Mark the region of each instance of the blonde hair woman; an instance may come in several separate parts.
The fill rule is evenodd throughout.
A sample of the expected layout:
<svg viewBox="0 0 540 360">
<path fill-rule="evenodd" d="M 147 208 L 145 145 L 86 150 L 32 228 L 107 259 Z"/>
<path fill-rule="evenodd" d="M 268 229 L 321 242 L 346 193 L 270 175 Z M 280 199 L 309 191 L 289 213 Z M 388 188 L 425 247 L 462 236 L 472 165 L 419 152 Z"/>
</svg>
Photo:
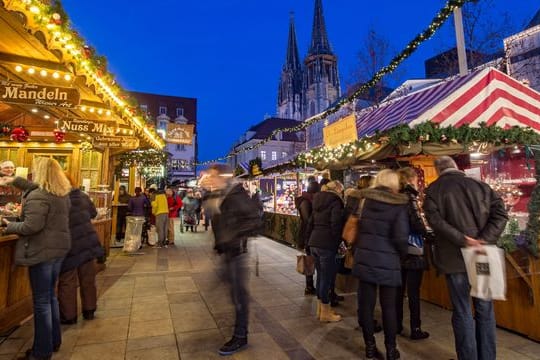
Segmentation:
<svg viewBox="0 0 540 360">
<path fill-rule="evenodd" d="M 34 183 L 18 177 L 14 179 L 7 177 L 1 179 L 2 184 L 11 182 L 15 186 L 23 190 L 21 216 L 19 222 L 7 222 L 4 234 L 16 234 L 20 236 L 16 245 L 15 264 L 29 267 L 29 275 L 32 292 L 34 316 L 34 341 L 31 349 L 26 352 L 26 359 L 50 359 L 53 352 L 58 350 L 61 344 L 61 334 L 58 302 L 55 293 L 55 289 L 63 259 L 69 250 L 71 242 L 69 227 L 69 215 L 70 203 L 68 195 L 71 188 L 70 184 L 58 162 L 49 158 L 39 157 L 34 159 L 32 170 Z"/>
<path fill-rule="evenodd" d="M 396 345 L 397 322 L 396 317 L 396 297 L 401 284 L 401 272 L 400 257 L 407 254 L 407 243 L 409 231 L 408 210 L 408 196 L 399 193 L 399 175 L 393 170 L 386 169 L 379 172 L 375 178 L 372 187 L 359 191 L 359 199 L 365 199 L 361 214 L 354 256 L 353 275 L 359 278 L 358 297 L 358 310 L 359 322 L 362 327 L 367 359 L 381 358 L 375 343 L 373 318 L 375 303 L 378 291 L 381 305 L 386 351 L 386 359 L 391 360 L 400 358 Z"/>
</svg>

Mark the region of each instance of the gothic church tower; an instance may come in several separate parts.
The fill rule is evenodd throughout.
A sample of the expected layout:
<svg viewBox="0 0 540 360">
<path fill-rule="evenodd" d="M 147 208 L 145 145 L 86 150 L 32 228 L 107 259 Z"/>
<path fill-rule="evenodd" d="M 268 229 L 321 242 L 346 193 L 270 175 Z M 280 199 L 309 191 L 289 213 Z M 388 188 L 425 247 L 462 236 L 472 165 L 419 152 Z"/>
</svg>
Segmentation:
<svg viewBox="0 0 540 360">
<path fill-rule="evenodd" d="M 293 119 L 299 121 L 303 120 L 302 112 L 303 94 L 302 96 L 303 83 L 302 67 L 299 56 L 295 30 L 293 12 L 290 17 L 288 40 L 286 57 L 286 61 L 282 69 L 278 92 L 278 101 L 277 112 L 279 118 Z"/>
<path fill-rule="evenodd" d="M 312 31 L 311 44 L 304 62 L 303 87 L 303 107 L 302 111 L 303 119 L 308 118 L 323 111 L 341 96 L 341 93 L 337 63 L 337 58 L 332 51 L 327 35 L 324 18 L 322 4 L 322 0 L 315 0 L 315 10 Z"/>
</svg>

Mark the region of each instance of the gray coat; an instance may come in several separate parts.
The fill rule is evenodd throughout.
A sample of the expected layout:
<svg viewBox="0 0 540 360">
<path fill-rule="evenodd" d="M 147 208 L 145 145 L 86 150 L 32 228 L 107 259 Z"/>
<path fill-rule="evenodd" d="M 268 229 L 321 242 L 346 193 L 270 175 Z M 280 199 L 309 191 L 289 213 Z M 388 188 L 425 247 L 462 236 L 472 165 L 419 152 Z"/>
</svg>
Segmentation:
<svg viewBox="0 0 540 360">
<path fill-rule="evenodd" d="M 22 201 L 22 210 L 20 221 L 8 223 L 4 234 L 16 234 L 20 237 L 16 244 L 15 261 L 16 265 L 30 266 L 55 259 L 65 257 L 71 246 L 71 240 L 69 228 L 69 215 L 70 201 L 68 195 L 60 197 L 40 189 L 36 185 L 21 178 L 16 178 L 13 185 L 24 190 Z"/>
</svg>

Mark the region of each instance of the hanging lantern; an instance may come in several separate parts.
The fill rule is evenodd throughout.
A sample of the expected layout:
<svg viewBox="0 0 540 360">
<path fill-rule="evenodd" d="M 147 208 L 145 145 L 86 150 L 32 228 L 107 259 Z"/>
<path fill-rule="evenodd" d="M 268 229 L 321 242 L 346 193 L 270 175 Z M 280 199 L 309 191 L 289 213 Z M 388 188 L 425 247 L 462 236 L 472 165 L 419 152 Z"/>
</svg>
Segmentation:
<svg viewBox="0 0 540 360">
<path fill-rule="evenodd" d="M 64 141 L 65 135 L 65 131 L 57 128 L 53 132 L 55 138 L 55 142 L 58 143 L 60 143 Z"/>
<path fill-rule="evenodd" d="M 17 126 L 19 127 L 16 127 L 11 131 L 10 138 L 12 141 L 23 142 L 27 140 L 29 136 L 29 134 L 27 130 L 22 126 Z"/>
</svg>

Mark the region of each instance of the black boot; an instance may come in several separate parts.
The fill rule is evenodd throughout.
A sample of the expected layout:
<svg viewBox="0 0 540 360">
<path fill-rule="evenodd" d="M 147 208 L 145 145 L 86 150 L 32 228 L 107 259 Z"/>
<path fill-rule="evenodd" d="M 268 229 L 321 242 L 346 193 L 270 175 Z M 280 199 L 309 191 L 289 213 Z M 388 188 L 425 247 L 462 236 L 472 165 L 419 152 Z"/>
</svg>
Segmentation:
<svg viewBox="0 0 540 360">
<path fill-rule="evenodd" d="M 231 355 L 239 351 L 245 347 L 247 346 L 247 337 L 243 338 L 238 338 L 240 337 L 233 336 L 231 340 L 230 340 L 226 343 L 219 349 L 218 353 L 223 356 Z"/>
<path fill-rule="evenodd" d="M 382 360 L 383 356 L 381 352 L 377 349 L 376 345 L 375 340 L 371 340 L 373 341 L 366 342 L 365 355 L 367 360 L 378 359 L 378 360 Z"/>
<path fill-rule="evenodd" d="M 410 338 L 413 340 L 420 340 L 428 338 L 430 335 L 429 333 L 421 330 L 421 328 L 416 328 L 412 330 L 411 329 L 411 333 Z"/>
<path fill-rule="evenodd" d="M 393 360 L 400 359 L 400 354 L 396 347 L 392 347 L 394 348 L 387 348 L 386 359 L 387 360 Z"/>
<path fill-rule="evenodd" d="M 316 290 L 314 286 L 313 276 L 306 276 L 306 286 L 304 294 L 307 295 L 314 295 L 316 294 Z"/>
<path fill-rule="evenodd" d="M 94 314 L 95 310 L 87 310 L 83 311 L 83 316 L 85 320 L 93 320 L 94 318 Z"/>
</svg>

